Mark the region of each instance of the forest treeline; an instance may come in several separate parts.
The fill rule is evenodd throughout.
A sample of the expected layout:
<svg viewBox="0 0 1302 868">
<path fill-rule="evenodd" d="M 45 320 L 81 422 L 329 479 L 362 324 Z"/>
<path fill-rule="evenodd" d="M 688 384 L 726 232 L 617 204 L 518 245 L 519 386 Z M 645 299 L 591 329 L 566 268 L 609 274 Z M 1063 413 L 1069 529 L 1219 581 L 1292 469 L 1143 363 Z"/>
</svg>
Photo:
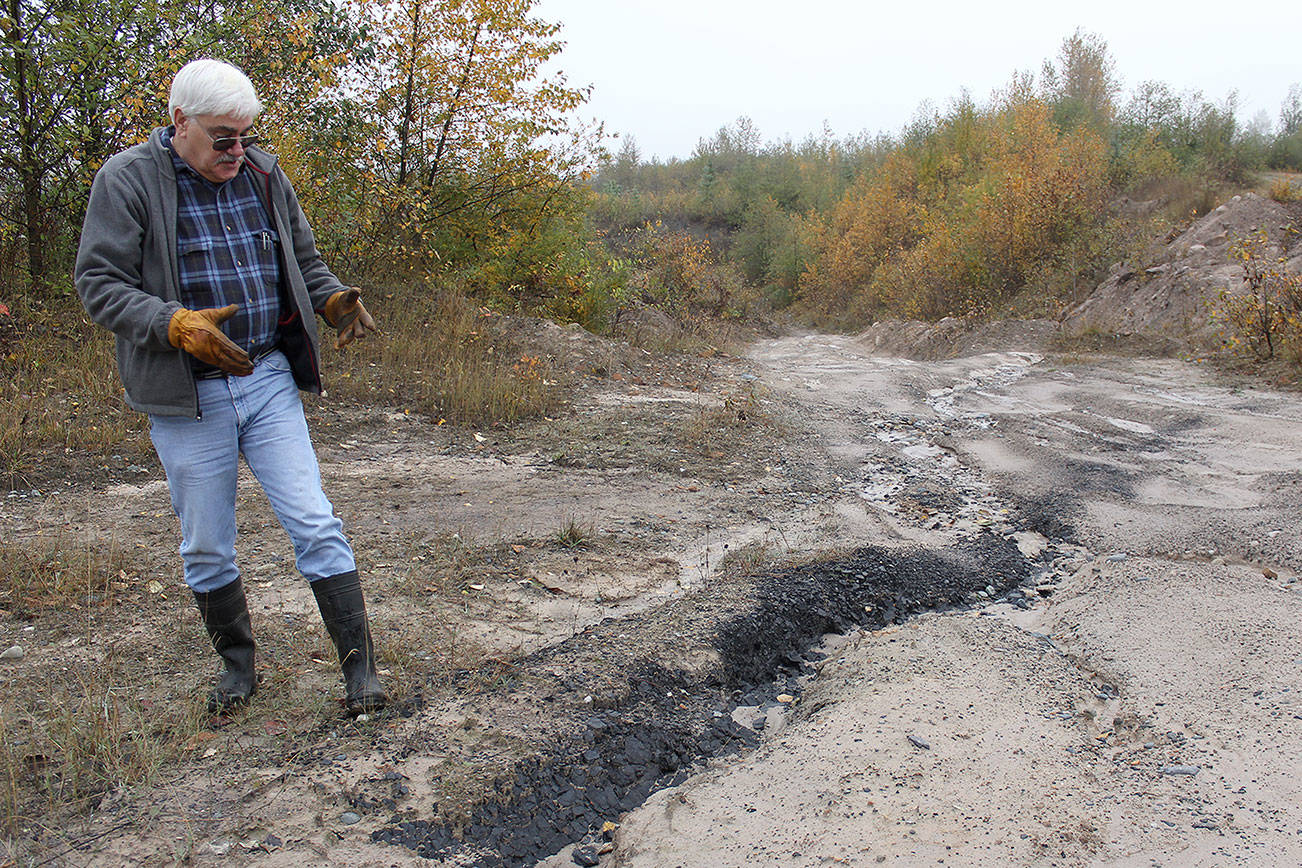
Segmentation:
<svg viewBox="0 0 1302 868">
<path fill-rule="evenodd" d="M 1261 168 L 1302 169 L 1302 90 L 1293 85 L 1277 121 L 1239 122 L 1234 94 L 1219 102 L 1150 81 L 1124 95 L 1104 40 L 1079 31 L 1066 39 L 1038 75 L 1017 74 L 984 104 L 963 93 L 942 112 L 925 105 L 906 129 L 895 135 L 836 138 L 829 132 L 794 145 L 790 140 L 766 143 L 745 117 L 701 142 L 691 159 L 643 162 L 631 140 L 601 167 L 593 213 L 598 225 L 626 251 L 645 248 L 647 235 L 686 235 L 714 254 L 713 263 L 780 306 L 822 325 L 855 326 L 884 317 L 1052 313 L 1095 286 L 1101 273 L 1134 245 L 1152 237 L 1157 224 L 1187 221 L 1215 204 L 1218 190 L 1247 183 Z M 1152 204 L 1127 210 L 1118 204 L 1131 199 Z M 1143 213 L 1144 226 L 1126 217 Z"/>
<path fill-rule="evenodd" d="M 588 253 L 584 218 L 591 193 L 585 182 L 601 148 L 602 130 L 572 120 L 589 92 L 542 68 L 562 49 L 558 26 L 532 15 L 533 0 L 269 0 L 257 4 L 195 3 L 173 0 L 11 0 L 0 13 L 0 281 L 32 300 L 69 293 L 71 265 L 91 180 L 105 158 L 167 123 L 168 88 L 177 69 L 188 59 L 209 55 L 240 65 L 255 83 L 267 108 L 255 127 L 295 183 L 326 260 L 349 281 L 382 286 L 433 280 L 456 282 L 469 293 L 523 299 L 569 293 Z"/>
<path fill-rule="evenodd" d="M 1210 204 L 1218 184 L 1241 183 L 1260 168 L 1302 169 L 1302 92 L 1294 85 L 1276 123 L 1241 124 L 1233 97 L 1217 102 L 1150 81 L 1123 95 L 1104 41 L 1091 33 L 1073 33 L 1037 75 L 1018 74 L 985 102 L 962 93 L 942 111 L 927 107 L 900 133 L 767 142 L 745 118 L 718 131 L 685 160 L 643 161 L 633 141 L 613 142 L 598 125 L 578 122 L 589 91 L 554 71 L 563 45 L 559 25 L 538 19 L 531 0 L 272 0 L 259 4 L 184 3 L 180 0 L 11 0 L 0 15 L 0 282 L 33 303 L 70 294 L 70 269 L 90 181 L 104 159 L 166 122 L 167 87 L 177 67 L 194 56 L 219 56 L 247 70 L 268 107 L 257 128 L 293 179 L 327 260 L 345 279 L 368 287 L 438 286 L 497 307 L 540 313 L 602 331 L 638 306 L 655 306 L 683 321 L 742 315 L 758 306 L 787 308 L 817 323 L 849 326 L 887 315 L 928 317 L 1002 312 L 1031 298 L 1041 308 L 1065 301 L 1092 284 L 1127 239 L 1115 203 L 1122 197 L 1161 200 L 1176 220 Z"/>
</svg>

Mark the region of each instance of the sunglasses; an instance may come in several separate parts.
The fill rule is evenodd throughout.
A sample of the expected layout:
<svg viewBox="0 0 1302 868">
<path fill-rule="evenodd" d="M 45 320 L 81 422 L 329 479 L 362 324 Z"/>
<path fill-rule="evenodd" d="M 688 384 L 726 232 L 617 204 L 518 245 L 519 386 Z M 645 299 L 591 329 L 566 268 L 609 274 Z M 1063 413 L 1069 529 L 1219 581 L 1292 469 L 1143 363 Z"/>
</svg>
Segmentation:
<svg viewBox="0 0 1302 868">
<path fill-rule="evenodd" d="M 211 146 L 214 151 L 225 152 L 234 147 L 237 143 L 244 149 L 256 144 L 262 139 L 258 134 L 247 134 L 239 136 L 215 136 L 208 130 L 200 125 L 200 127 L 211 140 Z"/>
<path fill-rule="evenodd" d="M 235 137 L 223 137 L 213 138 L 212 143 L 213 150 L 223 152 L 232 149 L 237 142 L 245 149 L 260 142 L 260 136 L 255 134 Z"/>
</svg>

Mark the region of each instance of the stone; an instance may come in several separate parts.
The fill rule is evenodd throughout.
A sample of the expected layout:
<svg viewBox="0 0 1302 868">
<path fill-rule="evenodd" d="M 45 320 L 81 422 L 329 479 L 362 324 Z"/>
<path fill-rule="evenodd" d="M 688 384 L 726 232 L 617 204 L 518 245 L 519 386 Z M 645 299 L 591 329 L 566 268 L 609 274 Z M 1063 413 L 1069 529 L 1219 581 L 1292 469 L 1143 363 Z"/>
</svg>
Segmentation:
<svg viewBox="0 0 1302 868">
<path fill-rule="evenodd" d="M 586 846 L 575 849 L 572 854 L 572 861 L 581 866 L 586 866 L 586 868 L 591 868 L 600 864 L 600 859 L 595 847 L 590 846 Z"/>
<path fill-rule="evenodd" d="M 1173 765 L 1163 766 L 1160 770 L 1162 774 L 1169 775 L 1175 775 L 1192 776 L 1199 773 L 1200 767 L 1192 765 Z"/>
<path fill-rule="evenodd" d="M 921 749 L 930 750 L 931 746 L 928 740 L 918 735 L 911 734 L 906 737 L 915 746 Z"/>
<path fill-rule="evenodd" d="M 344 825 L 352 825 L 360 822 L 361 816 L 355 812 L 350 811 L 342 813 L 340 820 Z"/>
<path fill-rule="evenodd" d="M 14 645 L 0 653 L 0 660 L 14 661 L 23 659 L 25 655 L 25 650 L 20 646 Z"/>
</svg>

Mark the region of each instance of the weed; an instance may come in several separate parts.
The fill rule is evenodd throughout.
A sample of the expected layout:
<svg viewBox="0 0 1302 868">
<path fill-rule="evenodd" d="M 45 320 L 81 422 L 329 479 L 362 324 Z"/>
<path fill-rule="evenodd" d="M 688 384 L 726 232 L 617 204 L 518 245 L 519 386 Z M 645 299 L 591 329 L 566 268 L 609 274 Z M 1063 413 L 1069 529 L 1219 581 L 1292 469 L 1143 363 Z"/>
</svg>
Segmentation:
<svg viewBox="0 0 1302 868">
<path fill-rule="evenodd" d="M 762 399 L 755 385 L 751 383 L 725 395 L 719 404 L 701 409 L 689 418 L 680 435 L 685 446 L 696 450 L 710 458 L 722 458 L 729 454 L 738 435 L 750 428 L 772 426 L 772 421 L 763 407 Z"/>
<path fill-rule="evenodd" d="M 589 548 L 595 540 L 595 528 L 590 524 L 583 524 L 571 517 L 565 520 L 553 536 L 554 542 L 559 546 L 566 549 L 572 550 Z"/>
<path fill-rule="evenodd" d="M 1296 186 L 1287 178 L 1276 178 L 1270 184 L 1268 190 L 1268 196 L 1277 202 L 1286 203 L 1302 200 L 1302 186 Z"/>
<path fill-rule="evenodd" d="M 7 609 L 24 615 L 43 610 L 74 610 L 97 605 L 111 606 L 119 593 L 130 587 L 134 578 L 129 572 L 131 564 L 113 540 L 73 540 L 65 530 L 58 530 L 51 536 L 16 544 L 0 542 L 0 600 Z"/>
</svg>

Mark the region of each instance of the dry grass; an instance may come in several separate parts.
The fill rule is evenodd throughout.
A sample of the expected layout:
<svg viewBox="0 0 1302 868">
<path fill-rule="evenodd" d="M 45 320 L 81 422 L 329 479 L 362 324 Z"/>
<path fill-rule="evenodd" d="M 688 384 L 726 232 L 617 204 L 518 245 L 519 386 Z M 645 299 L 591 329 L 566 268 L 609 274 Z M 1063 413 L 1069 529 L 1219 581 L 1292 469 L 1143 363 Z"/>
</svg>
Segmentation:
<svg viewBox="0 0 1302 868">
<path fill-rule="evenodd" d="M 545 362 L 514 345 L 496 315 L 456 294 L 409 287 L 389 293 L 374 292 L 366 297 L 385 334 L 350 346 L 347 352 L 324 351 L 325 380 L 332 392 L 358 402 L 424 413 L 454 424 L 486 426 L 544 414 L 563 399 L 563 388 Z M 115 364 L 112 335 L 91 323 L 75 298 L 67 296 L 43 305 L 26 304 L 21 298 L 8 302 L 10 313 L 0 316 L 0 485 L 12 488 L 36 485 L 53 474 L 59 462 L 101 465 L 111 460 L 149 460 L 147 417 L 125 407 Z M 328 340 L 329 328 L 322 325 L 323 340 Z"/>
<path fill-rule="evenodd" d="M 113 357 L 112 336 L 92 324 L 74 299 L 60 299 L 46 307 L 32 307 L 15 300 L 8 315 L 0 319 L 0 484 L 15 487 L 41 470 L 54 453 L 87 452 L 96 457 L 118 452 L 138 454 L 149 448 L 145 418 L 125 407 Z"/>
<path fill-rule="evenodd" d="M 560 547 L 568 550 L 583 549 L 591 547 L 595 540 L 596 534 L 595 527 L 590 523 L 583 523 L 570 516 L 561 525 L 553 536 L 554 542 Z"/>
<path fill-rule="evenodd" d="M 106 793 L 158 780 L 184 753 L 207 722 L 200 699 L 174 695 L 176 680 L 161 673 L 143 675 L 137 653 L 111 645 L 97 649 L 96 659 L 66 660 L 54 678 L 33 668 L 26 676 L 10 676 L 0 706 L 0 826 L 7 835 L 23 835 L 52 822 L 57 828 L 62 818 L 94 808 Z"/>
<path fill-rule="evenodd" d="M 176 695 L 176 682 L 144 659 L 140 648 L 105 640 L 124 607 L 139 606 L 142 587 L 133 565 L 112 539 L 74 539 L 69 531 L 61 529 L 21 544 L 0 542 L 0 601 L 6 619 L 32 622 L 30 641 L 19 640 L 24 657 L 4 664 L 4 689 L 0 698 L 0 828 L 11 835 L 38 828 L 44 822 L 93 807 L 104 793 L 153 780 L 183 753 L 183 745 L 201 728 L 200 705 L 187 695 Z M 83 620 L 85 632 L 60 640 L 57 651 L 47 640 Z"/>
<path fill-rule="evenodd" d="M 518 348 L 501 327 L 498 315 L 456 294 L 411 287 L 367 299 L 384 333 L 351 346 L 346 353 L 326 353 L 326 363 L 335 368 L 326 372 L 331 392 L 365 404 L 382 404 L 406 411 L 417 411 L 454 424 L 485 426 L 540 415 L 555 407 L 564 396 L 555 375 L 542 360 Z"/>
<path fill-rule="evenodd" d="M 700 409 L 691 416 L 681 430 L 680 439 L 685 447 L 699 452 L 709 458 L 722 458 L 734 452 L 737 438 L 747 431 L 772 427 L 773 421 L 763 405 L 761 396 L 753 383 L 739 388 L 725 395 L 719 404 Z"/>
<path fill-rule="evenodd" d="M 130 562 L 114 540 L 74 539 L 68 531 L 59 528 L 50 535 L 18 544 L 0 541 L 0 605 L 4 610 L 21 616 L 56 610 L 67 612 L 100 606 L 112 606 L 121 592 L 125 591 L 136 582 Z"/>
</svg>

